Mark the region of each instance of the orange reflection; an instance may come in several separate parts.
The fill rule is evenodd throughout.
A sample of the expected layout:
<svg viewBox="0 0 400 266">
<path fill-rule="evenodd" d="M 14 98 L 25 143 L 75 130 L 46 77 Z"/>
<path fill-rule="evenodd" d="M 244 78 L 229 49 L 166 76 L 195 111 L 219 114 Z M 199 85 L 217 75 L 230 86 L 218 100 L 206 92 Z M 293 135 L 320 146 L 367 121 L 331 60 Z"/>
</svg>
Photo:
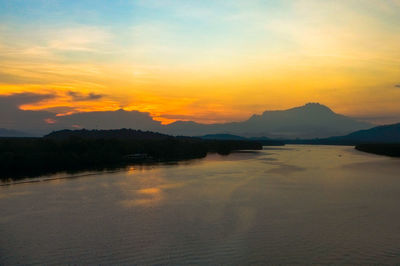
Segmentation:
<svg viewBox="0 0 400 266">
<path fill-rule="evenodd" d="M 159 188 L 154 187 L 152 188 L 147 188 L 138 190 L 137 194 L 149 195 L 153 196 L 157 194 L 160 194 L 161 193 L 161 189 Z"/>
<path fill-rule="evenodd" d="M 163 191 L 159 188 L 154 187 L 152 188 L 146 188 L 137 190 L 134 195 L 134 199 L 130 199 L 121 201 L 121 204 L 126 207 L 143 206 L 147 207 L 157 205 L 162 201 L 163 197 Z"/>
</svg>

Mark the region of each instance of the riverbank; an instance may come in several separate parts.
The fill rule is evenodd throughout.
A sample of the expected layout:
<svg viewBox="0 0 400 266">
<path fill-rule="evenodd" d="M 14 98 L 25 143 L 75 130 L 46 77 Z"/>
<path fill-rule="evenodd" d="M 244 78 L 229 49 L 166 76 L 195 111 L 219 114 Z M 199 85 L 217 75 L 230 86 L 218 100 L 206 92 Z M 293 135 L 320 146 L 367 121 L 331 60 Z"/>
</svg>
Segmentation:
<svg viewBox="0 0 400 266">
<path fill-rule="evenodd" d="M 100 131 L 82 131 L 74 136 L 51 136 L 40 138 L 0 138 L 0 179 L 4 180 L 31 177 L 63 171 L 72 172 L 87 170 L 94 170 L 111 169 L 132 164 L 186 160 L 205 157 L 209 153 L 228 154 L 236 150 L 262 150 L 262 145 L 257 142 L 234 140 L 204 140 L 196 138 L 176 137 L 161 134 L 156 136 L 151 132 L 140 132 L 140 136 L 133 134 L 140 131 L 132 131 L 130 137 L 119 137 L 114 134 L 99 134 Z"/>
<path fill-rule="evenodd" d="M 355 149 L 365 152 L 381 155 L 384 155 L 392 157 L 400 157 L 400 143 L 392 143 L 394 144 L 386 143 L 377 143 L 375 144 L 369 143 L 367 144 L 360 144 L 355 146 Z"/>
</svg>

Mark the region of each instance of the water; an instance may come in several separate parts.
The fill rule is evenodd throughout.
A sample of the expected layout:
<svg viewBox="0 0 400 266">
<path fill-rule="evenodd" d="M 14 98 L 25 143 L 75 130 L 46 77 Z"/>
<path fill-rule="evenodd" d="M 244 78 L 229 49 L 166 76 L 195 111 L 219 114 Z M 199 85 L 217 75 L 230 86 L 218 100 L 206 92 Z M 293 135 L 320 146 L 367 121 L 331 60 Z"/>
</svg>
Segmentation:
<svg viewBox="0 0 400 266">
<path fill-rule="evenodd" d="M 159 165 L 143 167 L 132 167 L 126 170 L 110 173 L 91 173 L 63 179 L 62 175 L 50 176 L 51 180 L 0 187 L 0 264 L 8 265 L 21 264 L 181 264 L 308 264 L 312 263 L 353 264 L 400 263 L 400 160 L 356 151 L 351 147 L 333 146 L 298 146 L 294 145 L 264 150 L 256 153 L 239 153 L 226 156 L 211 155 L 204 159 L 185 162 L 173 165 Z"/>
</svg>

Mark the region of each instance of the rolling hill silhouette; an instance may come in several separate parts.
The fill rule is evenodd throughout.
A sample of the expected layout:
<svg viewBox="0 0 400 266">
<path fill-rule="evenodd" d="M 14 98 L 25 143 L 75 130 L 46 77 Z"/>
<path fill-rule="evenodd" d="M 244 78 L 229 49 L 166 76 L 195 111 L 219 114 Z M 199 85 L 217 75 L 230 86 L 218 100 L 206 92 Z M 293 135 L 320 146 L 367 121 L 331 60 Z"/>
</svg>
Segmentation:
<svg viewBox="0 0 400 266">
<path fill-rule="evenodd" d="M 366 130 L 357 131 L 342 137 L 338 137 L 336 138 L 344 140 L 355 141 L 365 143 L 369 142 L 370 143 L 400 143 L 400 123 L 395 124 L 379 126 Z"/>
<path fill-rule="evenodd" d="M 333 137 L 325 139 L 328 141 L 334 141 L 353 144 L 366 143 L 400 143 L 400 123 L 395 124 L 374 127 L 370 129 L 357 131 L 344 136 Z"/>
<path fill-rule="evenodd" d="M 374 127 L 366 130 L 362 130 L 356 131 L 346 135 L 340 136 L 336 136 L 325 138 L 303 139 L 292 139 L 284 140 L 285 143 L 290 144 L 311 144 L 334 145 L 348 145 L 371 144 L 391 144 L 396 143 L 400 144 L 400 123 L 395 123 L 397 124 L 386 125 Z"/>
</svg>

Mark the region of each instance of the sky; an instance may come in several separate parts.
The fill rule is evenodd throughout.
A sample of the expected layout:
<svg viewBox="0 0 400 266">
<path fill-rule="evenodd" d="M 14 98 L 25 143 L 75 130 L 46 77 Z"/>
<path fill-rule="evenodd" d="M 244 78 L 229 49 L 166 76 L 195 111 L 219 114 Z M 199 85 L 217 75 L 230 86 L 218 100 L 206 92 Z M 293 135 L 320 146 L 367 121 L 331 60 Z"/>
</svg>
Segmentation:
<svg viewBox="0 0 400 266">
<path fill-rule="evenodd" d="M 381 124 L 400 121 L 400 0 L 295 0 L 252 0 L 156 0 L 106 1 L 0 0 L 0 96 L 24 93 L 39 94 L 38 101 L 20 105 L 19 109 L 50 111 L 61 116 L 78 112 L 117 110 L 121 109 L 148 112 L 156 120 L 167 123 L 177 120 L 191 120 L 204 123 L 239 121 L 266 110 L 286 109 L 310 102 L 318 102 L 332 108 L 335 112 Z"/>
</svg>

